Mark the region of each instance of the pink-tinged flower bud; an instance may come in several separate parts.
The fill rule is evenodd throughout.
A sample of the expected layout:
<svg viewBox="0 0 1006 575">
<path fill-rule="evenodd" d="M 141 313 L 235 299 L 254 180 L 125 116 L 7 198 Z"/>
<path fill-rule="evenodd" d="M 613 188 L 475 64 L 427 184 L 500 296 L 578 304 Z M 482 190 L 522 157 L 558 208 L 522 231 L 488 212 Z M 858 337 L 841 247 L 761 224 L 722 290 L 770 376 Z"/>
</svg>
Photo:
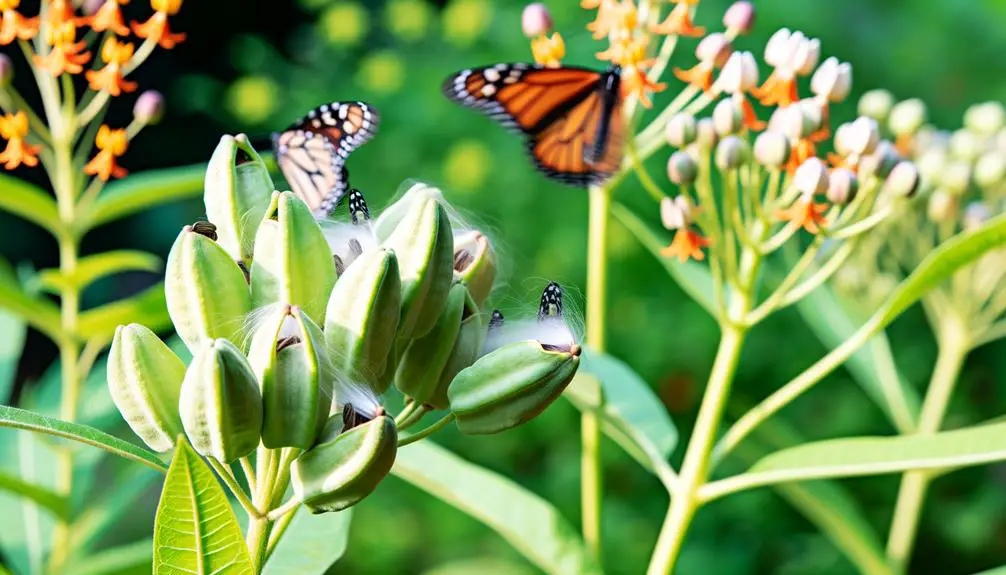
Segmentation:
<svg viewBox="0 0 1006 575">
<path fill-rule="evenodd" d="M 837 168 L 830 173 L 828 178 L 829 182 L 826 194 L 828 200 L 837 205 L 843 205 L 847 204 L 854 199 L 858 191 L 858 180 L 855 174 L 850 170 L 846 168 Z"/>
<path fill-rule="evenodd" d="M 901 161 L 894 166 L 887 178 L 885 186 L 893 195 L 900 197 L 912 197 L 918 191 L 920 178 L 918 170 L 912 162 L 908 161 Z"/>
<path fill-rule="evenodd" d="M 944 189 L 938 189 L 930 196 L 927 208 L 927 214 L 930 220 L 936 223 L 947 221 L 955 217 L 958 210 L 958 197 Z"/>
<path fill-rule="evenodd" d="M 672 231 L 686 227 L 693 219 L 691 206 L 689 201 L 684 195 L 679 195 L 672 199 L 667 197 L 662 199 L 660 208 L 661 220 L 665 228 Z"/>
<path fill-rule="evenodd" d="M 779 169 L 786 163 L 790 156 L 790 146 L 789 141 L 786 136 L 778 132 L 769 130 L 762 133 L 756 138 L 754 146 L 754 157 L 760 164 L 768 168 L 775 169 Z"/>
<path fill-rule="evenodd" d="M 698 60 L 702 62 L 713 62 L 715 66 L 722 67 L 726 62 L 732 52 L 732 45 L 729 39 L 721 33 L 713 33 L 704 37 L 697 46 L 695 54 Z"/>
<path fill-rule="evenodd" d="M 106 0 L 84 0 L 81 6 L 82 13 L 88 16 L 92 16 L 102 7 Z"/>
<path fill-rule="evenodd" d="M 529 38 L 534 38 L 551 33 L 553 24 L 553 20 L 547 7 L 542 3 L 532 3 L 525 7 L 522 14 L 522 29 L 525 36 Z"/>
<path fill-rule="evenodd" d="M 697 167 L 694 159 L 688 153 L 679 151 L 672 154 L 669 159 L 667 167 L 668 177 L 671 182 L 679 186 L 692 184 L 697 176 Z"/>
<path fill-rule="evenodd" d="M 696 128 L 696 142 L 701 148 L 708 149 L 715 147 L 719 139 L 712 118 L 703 118 L 697 121 Z"/>
<path fill-rule="evenodd" d="M 992 217 L 992 211 L 984 204 L 980 202 L 971 202 L 966 207 L 962 219 L 963 228 L 970 231 L 980 227 Z"/>
<path fill-rule="evenodd" d="M 842 142 L 841 146 L 850 152 L 860 156 L 871 154 L 876 148 L 880 140 L 879 127 L 876 120 L 870 117 L 865 116 L 861 116 L 850 124 L 841 137 Z"/>
<path fill-rule="evenodd" d="M 671 118 L 666 125 L 665 130 L 665 136 L 668 143 L 672 146 L 678 148 L 683 148 L 695 141 L 696 136 L 697 124 L 695 118 L 690 114 L 682 113 L 678 113 Z"/>
<path fill-rule="evenodd" d="M 950 161 L 944 168 L 938 177 L 939 184 L 950 193 L 957 195 L 962 195 L 968 190 L 971 180 L 971 168 L 967 163 L 959 161 Z"/>
<path fill-rule="evenodd" d="M 836 57 L 830 57 L 823 62 L 813 75 L 811 81 L 811 91 L 816 95 L 828 101 L 837 103 L 845 100 L 851 88 L 852 78 L 852 69 L 848 63 L 840 63 Z"/>
<path fill-rule="evenodd" d="M 890 111 L 889 126 L 893 134 L 900 137 L 906 136 L 910 136 L 916 133 L 926 120 L 926 109 L 925 105 L 921 100 L 914 98 L 897 103 Z"/>
<path fill-rule="evenodd" d="M 977 159 L 974 170 L 974 178 L 976 183 L 983 188 L 991 188 L 1000 184 L 1006 177 L 1006 158 L 1003 153 L 998 150 L 990 150 Z"/>
<path fill-rule="evenodd" d="M 163 96 L 160 92 L 153 90 L 149 90 L 142 93 L 138 98 L 134 106 L 134 117 L 139 121 L 145 124 L 152 125 L 158 123 L 163 116 L 165 105 L 165 100 Z"/>
<path fill-rule="evenodd" d="M 767 64 L 778 67 L 785 61 L 791 34 L 790 30 L 786 28 L 781 28 L 772 35 L 766 44 L 764 55 L 764 59 Z"/>
<path fill-rule="evenodd" d="M 716 149 L 715 160 L 715 164 L 719 169 L 724 171 L 737 169 L 747 161 L 750 151 L 746 142 L 737 136 L 730 135 L 724 138 L 718 145 Z"/>
<path fill-rule="evenodd" d="M 732 98 L 725 98 L 718 103 L 714 108 L 712 116 L 714 127 L 718 135 L 723 136 L 728 136 L 739 132 L 743 125 L 743 112 L 739 103 Z"/>
<path fill-rule="evenodd" d="M 797 169 L 794 175 L 793 184 L 804 196 L 810 197 L 816 195 L 823 194 L 828 190 L 829 182 L 829 175 L 827 166 L 818 158 L 812 157 L 804 161 Z"/>
<path fill-rule="evenodd" d="M 818 64 L 820 55 L 820 43 L 818 39 L 805 39 L 798 43 L 792 59 L 793 65 L 793 69 L 799 76 L 806 76 L 812 73 Z"/>
<path fill-rule="evenodd" d="M 744 51 L 731 54 L 716 82 L 716 88 L 720 91 L 730 94 L 736 94 L 748 92 L 759 83 L 759 73 L 756 61 L 750 52 Z"/>
<path fill-rule="evenodd" d="M 860 99 L 858 105 L 858 112 L 860 115 L 872 118 L 878 122 L 884 122 L 890 113 L 895 102 L 892 94 L 886 90 L 879 89 L 866 92 Z"/>
<path fill-rule="evenodd" d="M 964 117 L 964 123 L 965 127 L 979 135 L 990 136 L 1001 130 L 1006 122 L 1006 111 L 1001 103 L 992 101 L 973 105 L 966 110 Z"/>
<path fill-rule="evenodd" d="M 14 75 L 14 65 L 10 57 L 6 54 L 0 52 L 0 87 L 6 87 L 12 82 Z"/>
<path fill-rule="evenodd" d="M 733 3 L 725 12 L 723 18 L 723 22 L 725 29 L 737 35 L 747 34 L 754 26 L 756 18 L 756 12 L 752 3 L 745 1 L 739 1 Z"/>
</svg>

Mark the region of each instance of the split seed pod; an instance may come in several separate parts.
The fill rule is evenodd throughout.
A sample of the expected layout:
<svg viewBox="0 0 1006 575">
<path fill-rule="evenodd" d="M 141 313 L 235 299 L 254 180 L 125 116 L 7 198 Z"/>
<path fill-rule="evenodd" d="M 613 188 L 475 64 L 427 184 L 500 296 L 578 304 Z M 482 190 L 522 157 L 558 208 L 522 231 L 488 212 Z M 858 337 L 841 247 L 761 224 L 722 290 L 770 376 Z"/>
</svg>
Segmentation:
<svg viewBox="0 0 1006 575">
<path fill-rule="evenodd" d="M 249 143 L 245 134 L 234 136 L 224 135 L 216 148 L 207 167 L 204 190 L 204 203 L 208 218 L 217 227 L 220 243 L 233 259 L 247 264 L 251 259 L 256 230 L 268 206 L 274 186 L 263 160 Z"/>
</svg>

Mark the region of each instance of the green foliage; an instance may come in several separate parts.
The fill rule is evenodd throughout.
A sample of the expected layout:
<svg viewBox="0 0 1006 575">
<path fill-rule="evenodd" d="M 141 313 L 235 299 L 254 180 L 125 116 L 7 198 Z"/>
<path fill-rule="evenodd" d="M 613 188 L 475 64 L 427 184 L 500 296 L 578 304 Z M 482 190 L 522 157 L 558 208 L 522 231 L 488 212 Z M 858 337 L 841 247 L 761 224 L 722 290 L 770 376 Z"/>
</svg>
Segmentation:
<svg viewBox="0 0 1006 575">
<path fill-rule="evenodd" d="M 349 509 L 337 513 L 313 515 L 303 511 L 297 512 L 286 532 L 271 555 L 264 571 L 264 575 L 323 575 L 346 552 L 353 511 Z"/>
</svg>

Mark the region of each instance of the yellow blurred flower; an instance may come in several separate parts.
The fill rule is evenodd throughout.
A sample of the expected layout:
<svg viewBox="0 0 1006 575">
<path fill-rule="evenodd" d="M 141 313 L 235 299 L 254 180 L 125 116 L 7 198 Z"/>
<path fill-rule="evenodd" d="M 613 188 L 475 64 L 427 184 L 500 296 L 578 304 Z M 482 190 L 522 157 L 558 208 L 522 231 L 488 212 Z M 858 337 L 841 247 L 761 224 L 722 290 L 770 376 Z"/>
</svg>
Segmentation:
<svg viewBox="0 0 1006 575">
<path fill-rule="evenodd" d="M 355 2 L 339 2 L 332 5 L 320 16 L 319 23 L 323 37 L 331 44 L 344 47 L 356 45 L 364 39 L 370 29 L 370 16 L 364 6 Z"/>
<path fill-rule="evenodd" d="M 492 15 L 491 4 L 486 0 L 453 0 L 442 13 L 445 39 L 459 46 L 467 46 L 483 35 L 488 28 Z"/>
<path fill-rule="evenodd" d="M 490 152 L 483 143 L 477 140 L 463 140 L 453 145 L 448 153 L 444 169 L 447 182 L 450 189 L 460 192 L 470 191 L 479 188 L 486 180 L 492 167 L 492 158 Z"/>
<path fill-rule="evenodd" d="M 228 107 L 237 118 L 248 124 L 257 124 L 266 120 L 272 113 L 277 105 L 278 87 L 270 78 L 259 76 L 246 76 L 235 81 L 228 89 L 225 96 Z"/>
<path fill-rule="evenodd" d="M 386 50 L 370 54 L 361 61 L 358 72 L 358 82 L 367 89 L 376 93 L 387 94 L 398 91 L 403 85 L 405 73 L 405 65 L 401 58 L 394 52 Z"/>
<path fill-rule="evenodd" d="M 424 0 L 393 0 L 386 5 L 385 16 L 386 26 L 390 31 L 401 39 L 407 41 L 415 41 L 420 39 L 425 35 L 429 25 L 430 15 L 430 8 Z"/>
</svg>

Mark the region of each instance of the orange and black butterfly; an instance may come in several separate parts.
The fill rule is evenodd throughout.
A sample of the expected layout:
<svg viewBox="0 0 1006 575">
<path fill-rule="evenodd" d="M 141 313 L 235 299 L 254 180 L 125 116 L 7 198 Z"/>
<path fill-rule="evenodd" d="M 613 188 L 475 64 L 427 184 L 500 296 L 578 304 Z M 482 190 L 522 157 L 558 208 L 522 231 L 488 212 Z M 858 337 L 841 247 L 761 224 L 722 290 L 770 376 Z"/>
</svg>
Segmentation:
<svg viewBox="0 0 1006 575">
<path fill-rule="evenodd" d="M 377 110 L 364 102 L 352 101 L 325 104 L 313 110 L 282 132 L 273 134 L 272 143 L 278 164 L 293 191 L 301 198 L 318 217 L 328 216 L 336 207 L 349 188 L 348 175 L 345 164 L 351 152 L 371 139 L 377 131 L 379 116 Z"/>
<path fill-rule="evenodd" d="M 464 70 L 449 77 L 442 88 L 448 97 L 464 106 L 481 111 L 505 126 L 521 133 L 527 138 L 528 151 L 538 169 L 548 177 L 570 184 L 581 186 L 601 183 L 618 170 L 622 161 L 624 127 L 621 108 L 620 69 L 616 66 L 604 72 L 578 67 L 549 68 L 521 63 L 513 63 Z"/>
</svg>

